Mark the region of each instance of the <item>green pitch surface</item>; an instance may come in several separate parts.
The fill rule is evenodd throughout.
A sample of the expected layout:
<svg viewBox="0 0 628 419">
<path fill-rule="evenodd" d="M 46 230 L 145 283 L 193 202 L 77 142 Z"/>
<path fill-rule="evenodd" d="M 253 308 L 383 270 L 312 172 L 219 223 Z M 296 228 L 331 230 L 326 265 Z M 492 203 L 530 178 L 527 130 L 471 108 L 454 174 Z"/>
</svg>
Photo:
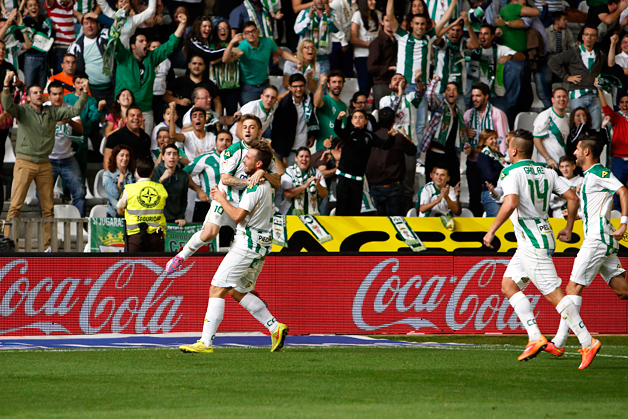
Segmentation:
<svg viewBox="0 0 628 419">
<path fill-rule="evenodd" d="M 601 337 L 602 352 L 587 370 L 577 370 L 580 360 L 576 346 L 568 346 L 565 357 L 556 358 L 544 352 L 530 362 L 518 362 L 516 358 L 526 344 L 526 337 L 455 337 L 416 337 L 411 340 L 470 343 L 475 346 L 454 347 L 326 348 L 287 347 L 278 353 L 270 353 L 268 349 L 219 348 L 212 354 L 185 354 L 173 349 L 54 350 L 8 351 L 0 353 L 0 415 L 15 417 L 96 417 L 103 418 L 154 417 L 336 418 L 359 417 L 387 418 L 430 417 L 568 417 L 625 418 L 628 410 L 628 337 Z M 573 336 L 567 343 L 577 345 Z"/>
</svg>

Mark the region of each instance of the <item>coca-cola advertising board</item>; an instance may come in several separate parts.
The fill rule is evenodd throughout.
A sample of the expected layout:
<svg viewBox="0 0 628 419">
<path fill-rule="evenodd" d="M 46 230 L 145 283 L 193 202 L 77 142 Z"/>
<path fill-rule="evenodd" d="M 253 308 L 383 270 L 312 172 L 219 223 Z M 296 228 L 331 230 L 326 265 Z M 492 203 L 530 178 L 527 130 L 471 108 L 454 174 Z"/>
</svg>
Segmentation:
<svg viewBox="0 0 628 419">
<path fill-rule="evenodd" d="M 255 288 L 278 320 L 289 325 L 291 334 L 404 334 L 413 332 L 434 333 L 524 333 L 523 329 L 507 300 L 501 293 L 501 280 L 509 257 L 393 255 L 339 256 L 269 256 Z M 0 258 L 0 336 L 38 335 L 66 335 L 108 333 L 134 333 L 201 332 L 211 279 L 223 257 L 217 256 L 193 256 L 179 272 L 167 277 L 163 270 L 168 257 L 122 257 L 102 256 Z M 628 305 L 618 299 L 599 276 L 585 292 L 581 315 L 590 331 L 600 333 L 628 333 Z M 266 332 L 265 328 L 227 296 L 226 314 L 218 332 Z M 554 333 L 559 321 L 559 315 L 531 283 L 525 291 L 531 301 L 541 330 L 549 334 Z M 568 281 L 574 257 L 555 257 L 554 261 L 564 285 Z"/>
</svg>

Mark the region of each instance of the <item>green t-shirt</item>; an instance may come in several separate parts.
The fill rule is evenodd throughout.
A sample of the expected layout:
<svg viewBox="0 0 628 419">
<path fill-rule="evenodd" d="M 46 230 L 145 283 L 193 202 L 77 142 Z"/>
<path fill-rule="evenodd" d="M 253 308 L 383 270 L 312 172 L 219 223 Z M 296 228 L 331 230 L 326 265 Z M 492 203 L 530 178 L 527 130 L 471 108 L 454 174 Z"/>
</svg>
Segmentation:
<svg viewBox="0 0 628 419">
<path fill-rule="evenodd" d="M 318 151 L 324 149 L 323 142 L 331 136 L 335 137 L 334 128 L 337 117 L 341 111 L 347 111 L 347 107 L 345 103 L 341 101 L 337 101 L 327 94 L 323 98 L 323 106 L 317 109 L 316 112 L 319 122 L 320 132 L 316 142 L 316 150 Z"/>
<path fill-rule="evenodd" d="M 271 38 L 260 37 L 259 40 L 258 48 L 254 48 L 245 40 L 241 42 L 237 48 L 243 52 L 239 60 L 241 72 L 241 81 L 250 85 L 257 85 L 261 84 L 268 79 L 269 75 L 268 71 L 269 63 L 271 56 L 278 48 L 275 42 Z"/>
<path fill-rule="evenodd" d="M 503 33 L 502 38 L 502 44 L 518 52 L 525 52 L 527 48 L 527 37 L 525 29 L 514 29 L 504 25 L 501 29 Z M 521 11 L 523 6 L 519 4 L 511 3 L 500 10 L 500 16 L 505 20 L 509 21 L 521 19 Z"/>
</svg>

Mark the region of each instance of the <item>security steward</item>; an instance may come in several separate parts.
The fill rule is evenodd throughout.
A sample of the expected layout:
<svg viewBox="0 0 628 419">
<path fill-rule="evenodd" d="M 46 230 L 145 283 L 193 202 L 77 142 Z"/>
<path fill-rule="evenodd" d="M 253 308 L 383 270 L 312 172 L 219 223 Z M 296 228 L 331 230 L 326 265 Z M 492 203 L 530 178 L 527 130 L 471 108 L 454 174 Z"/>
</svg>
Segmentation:
<svg viewBox="0 0 628 419">
<path fill-rule="evenodd" d="M 164 214 L 164 208 L 168 194 L 162 184 L 150 180 L 154 166 L 152 159 L 148 157 L 140 157 L 136 163 L 136 174 L 138 181 L 133 184 L 127 184 L 117 204 L 118 215 L 125 215 L 128 252 L 164 252 L 165 246 L 165 232 L 166 220 Z"/>
</svg>

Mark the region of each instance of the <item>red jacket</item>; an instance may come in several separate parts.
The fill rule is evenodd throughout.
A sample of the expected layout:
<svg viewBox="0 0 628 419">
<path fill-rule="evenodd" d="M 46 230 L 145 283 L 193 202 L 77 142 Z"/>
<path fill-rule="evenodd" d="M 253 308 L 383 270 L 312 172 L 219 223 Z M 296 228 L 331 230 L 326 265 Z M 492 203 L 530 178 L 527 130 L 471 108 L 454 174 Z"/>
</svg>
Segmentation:
<svg viewBox="0 0 628 419">
<path fill-rule="evenodd" d="M 611 143 L 611 154 L 613 157 L 628 158 L 628 121 L 626 118 L 614 111 L 608 106 L 604 106 L 602 109 L 605 115 L 611 118 L 610 122 L 613 129 L 613 133 Z"/>
</svg>

